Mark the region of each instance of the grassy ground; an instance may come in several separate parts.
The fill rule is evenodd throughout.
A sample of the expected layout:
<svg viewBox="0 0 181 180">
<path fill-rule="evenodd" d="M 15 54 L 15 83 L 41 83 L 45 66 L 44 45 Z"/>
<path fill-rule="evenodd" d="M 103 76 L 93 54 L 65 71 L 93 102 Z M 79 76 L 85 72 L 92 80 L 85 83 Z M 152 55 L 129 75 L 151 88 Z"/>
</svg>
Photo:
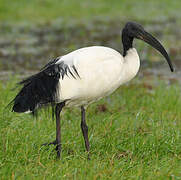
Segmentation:
<svg viewBox="0 0 181 180">
<path fill-rule="evenodd" d="M 63 151 L 61 160 L 57 161 L 52 147 L 48 150 L 44 147 L 39 146 L 43 143 L 52 141 L 55 137 L 55 122 L 51 120 L 50 112 L 41 112 L 37 120 L 26 114 L 18 114 L 10 112 L 4 109 L 5 105 L 10 101 L 16 92 L 9 90 L 14 87 L 14 83 L 0 84 L 0 92 L 1 96 L 0 101 L 0 142 L 1 146 L 0 151 L 0 179 L 97 179 L 180 179 L 181 177 L 181 123 L 180 119 L 181 115 L 181 106 L 180 87 L 176 84 L 169 86 L 161 83 L 160 87 L 150 85 L 143 83 L 135 85 L 133 80 L 132 84 L 121 86 L 110 98 L 102 100 L 88 108 L 87 115 L 91 148 L 91 161 L 86 160 L 87 155 L 85 151 L 84 144 L 80 128 L 80 111 L 77 109 L 69 110 L 65 110 L 62 115 L 62 145 Z"/>
<path fill-rule="evenodd" d="M 69 21 L 73 19 L 91 19 L 97 16 L 106 16 L 110 18 L 128 19 L 147 20 L 145 21 L 154 20 L 158 20 L 158 21 L 170 18 L 175 18 L 180 21 L 179 18 L 181 17 L 180 13 L 181 1 L 179 0 L 169 1 L 171 0 L 153 0 L 149 1 L 143 0 L 129 0 L 131 1 L 123 0 L 122 1 L 118 0 L 111 1 L 101 0 L 88 1 L 82 0 L 68 0 L 70 1 L 62 0 L 63 1 L 55 0 L 33 0 L 29 1 L 25 0 L 0 0 L 0 20 L 7 22 L 22 22 L 27 23 L 34 22 L 46 22 L 54 20 L 58 18 Z"/>
<path fill-rule="evenodd" d="M 10 112 L 5 107 L 15 95 L 17 91 L 10 91 L 15 86 L 14 79 L 6 83 L 0 82 L 0 179 L 96 179 L 181 179 L 181 123 L 180 119 L 181 115 L 181 108 L 180 85 L 176 84 L 169 86 L 163 83 L 158 86 L 148 83 L 141 78 L 141 83 L 137 83 L 134 79 L 131 84 L 123 86 L 119 89 L 110 97 L 90 106 L 87 112 L 87 121 L 89 128 L 89 133 L 91 148 L 91 160 L 88 162 L 80 127 L 80 109 L 71 109 L 63 110 L 62 117 L 62 160 L 56 161 L 56 153 L 53 151 L 54 147 L 47 149 L 41 146 L 42 143 L 49 142 L 55 139 L 55 122 L 51 118 L 51 113 L 42 111 L 37 120 L 27 114 L 18 114 Z M 148 25 L 147 28 L 155 33 L 158 38 L 162 38 L 162 33 L 167 35 L 164 43 L 169 47 L 176 44 L 178 48 L 180 34 L 175 22 L 180 22 L 181 16 L 180 10 L 181 4 L 181 0 L 152 0 L 148 1 L 144 0 L 116 0 L 112 1 L 100 0 L 89 1 L 79 0 L 60 1 L 56 0 L 33 0 L 29 1 L 23 0 L 0 0 L 0 23 L 4 24 L 9 23 L 11 24 L 10 28 L 2 27 L 0 56 L 9 66 L 10 58 L 14 61 L 22 60 L 21 55 L 25 53 L 25 49 L 18 50 L 19 44 L 31 50 L 31 45 L 37 50 L 39 58 L 31 51 L 29 53 L 34 61 L 40 61 L 40 57 L 48 59 L 57 55 L 64 48 L 74 49 L 80 46 L 86 46 L 88 42 L 93 44 L 98 43 L 120 49 L 116 44 L 106 42 L 109 34 L 110 39 L 114 37 L 108 30 L 113 29 L 117 26 L 112 26 L 110 19 L 116 20 L 118 24 L 122 21 L 132 20 L 143 21 Z M 58 42 L 60 44 L 51 43 L 50 34 L 56 41 L 58 35 L 54 37 L 55 32 L 60 32 L 62 23 L 54 30 L 47 31 L 51 26 L 52 21 L 58 26 L 61 19 L 68 23 L 69 38 L 66 37 L 66 33 L 62 33 L 65 40 Z M 43 22 L 42 30 L 29 31 L 31 36 L 27 39 L 26 33 L 27 29 L 23 27 L 27 25 L 31 28 Z M 81 26 L 76 26 L 70 22 L 79 20 L 83 27 L 86 22 L 86 27 L 94 37 L 92 39 L 83 30 L 83 34 Z M 107 20 L 110 24 L 109 29 L 102 25 L 95 19 L 98 17 Z M 47 55 L 35 46 L 31 40 L 35 40 L 40 46 L 49 45 L 44 49 L 49 53 Z M 11 58 L 7 52 L 9 45 L 13 51 Z M 89 25 L 89 22 L 95 22 L 91 24 L 100 30 L 97 31 Z M 143 49 L 142 54 L 153 54 L 153 53 Z M 108 33 L 103 36 L 102 42 L 99 38 L 101 33 Z M 171 37 L 168 30 L 170 26 L 173 28 Z M 52 44 L 61 49 L 56 52 Z M 175 52 L 180 52 L 179 47 L 177 51 L 174 50 L 172 56 L 175 57 Z M 157 21 L 156 26 L 151 26 L 153 21 Z M 37 33 L 42 37 L 44 41 L 38 36 L 32 36 Z M 21 25 L 16 28 L 16 24 L 23 23 L 21 30 Z M 14 41 L 7 41 L 11 35 Z M 31 61 L 28 55 L 26 63 Z M 15 48 L 13 49 L 13 42 L 15 42 Z M 75 36 L 70 36 L 73 32 Z M 3 47 L 6 51 L 2 51 Z M 51 51 L 53 55 L 48 52 Z M 18 32 L 19 36 L 15 33 Z M 18 54 L 17 58 L 14 57 Z"/>
</svg>

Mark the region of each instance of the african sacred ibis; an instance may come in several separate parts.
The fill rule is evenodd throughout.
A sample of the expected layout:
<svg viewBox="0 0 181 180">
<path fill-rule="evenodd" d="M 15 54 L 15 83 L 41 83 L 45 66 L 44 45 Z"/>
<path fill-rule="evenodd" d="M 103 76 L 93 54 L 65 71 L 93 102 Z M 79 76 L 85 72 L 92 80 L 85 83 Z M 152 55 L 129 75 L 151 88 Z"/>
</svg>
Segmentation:
<svg viewBox="0 0 181 180">
<path fill-rule="evenodd" d="M 60 114 L 64 106 L 69 107 L 76 106 L 81 107 L 81 127 L 85 143 L 86 150 L 89 152 L 88 128 L 86 124 L 85 115 L 85 107 L 89 104 L 109 95 L 117 89 L 121 85 L 131 80 L 138 72 L 140 65 L 140 60 L 137 52 L 135 48 L 133 48 L 133 39 L 135 38 L 140 39 L 151 45 L 163 55 L 169 64 L 171 71 L 173 71 L 173 66 L 167 53 L 163 46 L 154 37 L 144 30 L 142 26 L 134 22 L 128 22 L 125 26 L 122 31 L 123 56 L 115 50 L 107 47 L 99 46 L 86 47 L 74 51 L 66 55 L 57 58 L 51 61 L 38 73 L 18 83 L 23 86 L 22 88 L 13 101 L 13 112 L 33 112 L 42 106 L 48 104 L 55 105 L 56 127 L 56 140 L 48 144 L 52 144 L 56 145 L 57 156 L 60 157 L 61 147 Z"/>
</svg>

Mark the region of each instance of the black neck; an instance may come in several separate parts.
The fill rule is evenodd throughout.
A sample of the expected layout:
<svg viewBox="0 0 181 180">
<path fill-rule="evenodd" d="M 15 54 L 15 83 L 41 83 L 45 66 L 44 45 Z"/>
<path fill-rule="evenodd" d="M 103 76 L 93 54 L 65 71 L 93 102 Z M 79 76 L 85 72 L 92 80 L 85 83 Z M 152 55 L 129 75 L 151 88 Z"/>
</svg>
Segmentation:
<svg viewBox="0 0 181 180">
<path fill-rule="evenodd" d="M 131 48 L 132 48 L 133 41 L 133 37 L 130 37 L 128 34 L 127 30 L 124 28 L 122 32 L 122 36 L 123 50 L 123 57 L 125 57 L 127 53 L 127 51 Z"/>
</svg>

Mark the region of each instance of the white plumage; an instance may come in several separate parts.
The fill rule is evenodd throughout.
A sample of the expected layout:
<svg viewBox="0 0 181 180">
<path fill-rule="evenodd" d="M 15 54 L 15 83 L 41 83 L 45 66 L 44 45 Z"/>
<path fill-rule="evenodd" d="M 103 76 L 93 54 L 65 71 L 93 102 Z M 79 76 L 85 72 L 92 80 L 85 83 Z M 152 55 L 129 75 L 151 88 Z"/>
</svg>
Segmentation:
<svg viewBox="0 0 181 180">
<path fill-rule="evenodd" d="M 128 51 L 127 55 L 124 57 L 118 52 L 113 49 L 105 47 L 99 46 L 95 46 L 89 47 L 79 49 L 61 57 L 56 63 L 57 64 L 63 61 L 66 64 L 70 66 L 74 65 L 78 72 L 80 76 L 80 78 L 73 79 L 70 74 L 59 80 L 59 95 L 58 102 L 66 101 L 66 104 L 68 107 L 73 106 L 77 106 L 86 105 L 110 94 L 122 84 L 132 79 L 137 73 L 139 69 L 140 63 L 139 57 L 137 53 L 136 49 L 132 48 Z M 75 77 L 77 75 L 74 73 Z"/>
</svg>

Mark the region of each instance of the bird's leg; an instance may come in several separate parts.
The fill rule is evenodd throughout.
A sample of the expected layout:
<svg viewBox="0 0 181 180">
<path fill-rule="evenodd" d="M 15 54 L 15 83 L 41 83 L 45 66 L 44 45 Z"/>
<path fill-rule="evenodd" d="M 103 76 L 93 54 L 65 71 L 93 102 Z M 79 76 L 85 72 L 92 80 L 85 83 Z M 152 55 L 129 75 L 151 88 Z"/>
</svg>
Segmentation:
<svg viewBox="0 0 181 180">
<path fill-rule="evenodd" d="M 60 158 L 61 150 L 61 131 L 60 118 L 60 114 L 62 110 L 62 109 L 65 105 L 65 102 L 61 103 L 60 103 L 56 105 L 55 114 L 56 112 L 56 141 L 55 139 L 56 145 L 57 157 Z"/>
<path fill-rule="evenodd" d="M 65 105 L 65 102 L 63 102 L 58 104 L 57 104 L 55 109 L 56 121 L 56 140 L 52 142 L 43 144 L 44 145 L 56 145 L 57 157 L 60 158 L 61 150 L 61 131 L 60 118 L 60 114 L 62 110 L 62 109 Z"/>
<path fill-rule="evenodd" d="M 86 123 L 85 116 L 85 110 L 83 106 L 81 106 L 81 127 L 84 139 L 86 149 L 88 153 L 88 159 L 90 159 L 89 154 L 90 147 L 89 143 L 88 134 L 88 127 Z"/>
</svg>

